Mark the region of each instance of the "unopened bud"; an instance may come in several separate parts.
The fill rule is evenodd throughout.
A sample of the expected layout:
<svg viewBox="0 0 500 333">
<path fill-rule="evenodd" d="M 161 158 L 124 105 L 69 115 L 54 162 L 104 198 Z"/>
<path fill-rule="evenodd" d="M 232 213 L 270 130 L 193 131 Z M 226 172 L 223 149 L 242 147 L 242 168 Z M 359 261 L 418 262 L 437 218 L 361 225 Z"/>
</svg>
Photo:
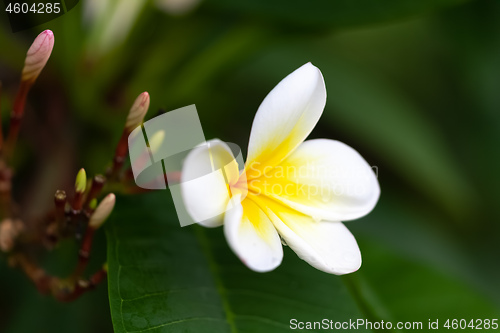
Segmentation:
<svg viewBox="0 0 500 333">
<path fill-rule="evenodd" d="M 91 210 L 95 210 L 97 206 L 97 199 L 95 198 L 93 199 L 89 202 L 89 207 Z"/>
<path fill-rule="evenodd" d="M 80 169 L 77 175 L 75 183 L 75 191 L 80 194 L 85 192 L 87 179 L 86 173 L 84 169 Z"/>
<path fill-rule="evenodd" d="M 150 102 L 150 97 L 148 92 L 144 92 L 138 96 L 130 110 L 126 120 L 125 129 L 127 132 L 131 132 L 133 130 L 142 123 L 145 116 L 148 110 Z"/>
<path fill-rule="evenodd" d="M 164 141 L 165 137 L 165 132 L 164 130 L 160 130 L 152 135 L 149 141 L 149 146 L 152 153 L 152 154 L 156 154 L 160 149 Z"/>
<path fill-rule="evenodd" d="M 66 197 L 66 192 L 62 190 L 57 190 L 54 197 L 56 204 L 61 203 L 65 203 L 66 201 L 67 195 Z"/>
<path fill-rule="evenodd" d="M 37 79 L 42 70 L 45 66 L 51 54 L 54 44 L 54 36 L 51 30 L 45 30 L 37 36 L 27 53 L 24 66 L 22 73 L 22 77 L 21 81 L 32 83 Z"/>
<path fill-rule="evenodd" d="M 115 194 L 111 193 L 106 196 L 100 203 L 90 218 L 89 223 L 89 227 L 93 229 L 98 229 L 105 221 L 111 213 L 114 207 L 116 200 Z"/>
</svg>

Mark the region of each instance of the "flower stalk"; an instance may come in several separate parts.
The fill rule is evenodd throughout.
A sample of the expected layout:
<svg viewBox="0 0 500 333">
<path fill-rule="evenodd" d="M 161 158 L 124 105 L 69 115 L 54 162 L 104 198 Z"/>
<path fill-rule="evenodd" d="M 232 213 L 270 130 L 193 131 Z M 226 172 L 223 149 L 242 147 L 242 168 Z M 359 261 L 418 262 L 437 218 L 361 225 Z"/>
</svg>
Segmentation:
<svg viewBox="0 0 500 333">
<path fill-rule="evenodd" d="M 3 144 L 3 134 L 1 117 L 2 103 L 2 83 L 0 80 L 0 151 L 2 150 Z"/>
<path fill-rule="evenodd" d="M 112 166 L 107 175 L 111 178 L 116 178 L 124 163 L 128 150 L 128 138 L 130 134 L 136 127 L 141 125 L 149 108 L 150 102 L 150 97 L 148 92 L 143 92 L 137 97 L 128 114 L 122 134 L 116 148 Z"/>
<path fill-rule="evenodd" d="M 145 92 L 138 96 L 129 112 L 120 141 L 113 156 L 113 165 L 109 173 L 111 177 L 106 178 L 102 175 L 95 175 L 89 185 L 86 172 L 83 168 L 78 171 L 74 185 L 74 196 L 69 196 L 65 190 L 57 190 L 53 197 L 54 206 L 38 218 L 24 221 L 18 218 L 17 212 L 25 208 L 17 209 L 18 205 L 12 197 L 12 179 L 14 174 L 9 163 L 13 155 L 25 109 L 28 94 L 50 57 L 54 44 L 54 36 L 49 29 L 37 36 L 27 53 L 19 87 L 12 110 L 9 131 L 4 143 L 0 125 L 0 249 L 7 257 L 10 265 L 19 267 L 42 294 L 50 294 L 59 301 L 72 301 L 87 291 L 92 289 L 106 277 L 107 273 L 106 265 L 86 279 L 84 275 L 89 260 L 95 233 L 112 213 L 116 200 L 115 195 L 111 193 L 104 197 L 98 205 L 97 201 L 109 181 L 109 186 L 126 192 L 131 188 L 131 181 L 125 177 L 118 177 L 128 151 L 128 137 L 133 130 L 142 123 L 150 102 L 149 94 Z M 43 269 L 34 256 L 42 247 L 50 251 L 64 238 L 78 239 L 83 229 L 84 233 L 80 246 L 74 273 L 65 278 L 52 275 Z M 2 88 L 0 82 L 0 98 Z"/>
<path fill-rule="evenodd" d="M 90 189 L 85 201 L 84 208 L 86 215 L 89 216 L 94 211 L 96 207 L 92 203 L 96 203 L 96 199 L 97 197 L 101 192 L 106 182 L 106 178 L 102 175 L 97 175 L 93 177 L 92 183 Z"/>
<path fill-rule="evenodd" d="M 55 210 L 55 218 L 57 226 L 58 233 L 60 233 L 65 229 L 66 225 L 66 214 L 65 209 L 67 201 L 67 197 L 66 192 L 62 190 L 57 190 L 54 196 Z"/>
<path fill-rule="evenodd" d="M 111 193 L 106 196 L 97 207 L 90 217 L 88 225 L 80 247 L 79 254 L 79 258 L 77 266 L 73 274 L 74 278 L 75 277 L 81 276 L 84 272 L 87 266 L 90 256 L 91 249 L 94 236 L 96 230 L 100 228 L 109 216 L 113 210 L 116 200 L 115 194 Z"/>
<path fill-rule="evenodd" d="M 24 66 L 22 72 L 20 86 L 17 93 L 11 115 L 9 131 L 6 144 L 6 154 L 7 158 L 11 159 L 16 144 L 22 120 L 24 113 L 27 96 L 32 86 L 45 66 L 52 52 L 54 44 L 54 36 L 51 30 L 45 30 L 37 36 L 27 53 Z"/>
</svg>

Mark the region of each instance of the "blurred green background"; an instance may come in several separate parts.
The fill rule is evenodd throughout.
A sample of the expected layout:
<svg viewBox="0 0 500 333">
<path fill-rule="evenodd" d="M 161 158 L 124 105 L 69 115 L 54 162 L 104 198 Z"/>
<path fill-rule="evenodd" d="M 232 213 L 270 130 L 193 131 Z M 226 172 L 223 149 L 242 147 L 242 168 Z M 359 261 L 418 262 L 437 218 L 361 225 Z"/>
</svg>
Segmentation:
<svg viewBox="0 0 500 333">
<path fill-rule="evenodd" d="M 359 272 L 331 280 L 346 286 L 362 317 L 389 320 L 500 318 L 500 209 L 500 153 L 500 2 L 493 0 L 461 1 L 451 0 L 317 1 L 250 1 L 209 0 L 199 3 L 187 1 L 83 1 L 74 10 L 40 27 L 13 34 L 3 16 L 0 25 L 0 79 L 3 84 L 1 119 L 6 125 L 26 52 L 35 35 L 48 28 L 56 35 L 53 55 L 31 93 L 16 158 L 17 178 L 16 196 L 36 215 L 58 187 L 69 185 L 78 168 L 84 166 L 89 174 L 100 173 L 111 158 L 129 107 L 138 94 L 147 90 L 151 96 L 150 118 L 159 110 L 170 110 L 196 103 L 207 139 L 216 137 L 246 147 L 254 114 L 265 95 L 285 76 L 309 60 L 323 72 L 328 94 L 326 109 L 312 136 L 340 140 L 357 149 L 378 172 L 382 193 L 376 209 L 366 217 L 346 224 L 359 242 L 364 262 Z M 21 273 L 0 263 L 0 332 L 112 332 L 107 289 L 104 284 L 72 304 L 61 304 L 40 295 Z M 77 247 L 70 241 L 44 259 L 55 272 L 64 272 L 72 267 Z M 101 233 L 93 260 L 96 267 L 105 259 L 105 236 Z M 220 238 L 221 229 L 207 232 Z M 303 261 L 300 269 L 311 270 Z M 284 257 L 296 256 L 289 250 Z"/>
</svg>

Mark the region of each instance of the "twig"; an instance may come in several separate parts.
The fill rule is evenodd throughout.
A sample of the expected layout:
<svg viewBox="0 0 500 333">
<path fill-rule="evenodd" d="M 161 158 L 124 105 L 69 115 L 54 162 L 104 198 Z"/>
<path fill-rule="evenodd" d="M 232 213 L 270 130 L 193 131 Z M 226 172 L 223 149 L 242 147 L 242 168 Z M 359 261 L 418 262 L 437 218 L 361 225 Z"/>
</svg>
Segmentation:
<svg viewBox="0 0 500 333">
<path fill-rule="evenodd" d="M 10 160 L 14 152 L 21 123 L 24 113 L 25 106 L 28 93 L 31 87 L 38 77 L 45 66 L 51 54 L 54 44 L 54 37 L 52 31 L 48 30 L 45 30 L 37 36 L 27 53 L 22 73 L 20 85 L 15 100 L 11 115 L 9 131 L 7 138 L 5 150 L 5 154 L 8 160 Z"/>
<path fill-rule="evenodd" d="M 61 190 L 57 190 L 55 194 L 54 199 L 56 209 L 55 210 L 55 217 L 58 228 L 58 234 L 61 234 L 66 227 L 66 214 L 65 209 L 67 200 L 67 196 L 65 191 Z"/>
<path fill-rule="evenodd" d="M 93 209 L 90 208 L 90 203 L 99 196 L 106 182 L 106 178 L 102 175 L 98 175 L 94 176 L 89 193 L 88 194 L 85 201 L 84 208 L 84 209 L 89 217 Z"/>
<path fill-rule="evenodd" d="M 21 84 L 18 91 L 14 102 L 14 106 L 10 118 L 10 123 L 8 135 L 6 142 L 5 152 L 8 159 L 11 160 L 15 148 L 20 128 L 21 123 L 24 113 L 25 106 L 28 93 L 33 83 L 27 82 L 21 82 Z"/>
<path fill-rule="evenodd" d="M 146 92 L 142 92 L 136 99 L 130 110 L 120 139 L 117 145 L 112 163 L 112 167 L 108 170 L 107 175 L 110 179 L 116 179 L 120 170 L 123 166 L 128 150 L 128 137 L 133 130 L 143 122 L 144 117 L 148 110 L 150 102 L 150 95 Z"/>
<path fill-rule="evenodd" d="M 2 98 L 2 83 L 0 80 L 0 153 L 3 147 L 3 134 L 1 118 L 2 102 L 1 104 Z"/>
</svg>

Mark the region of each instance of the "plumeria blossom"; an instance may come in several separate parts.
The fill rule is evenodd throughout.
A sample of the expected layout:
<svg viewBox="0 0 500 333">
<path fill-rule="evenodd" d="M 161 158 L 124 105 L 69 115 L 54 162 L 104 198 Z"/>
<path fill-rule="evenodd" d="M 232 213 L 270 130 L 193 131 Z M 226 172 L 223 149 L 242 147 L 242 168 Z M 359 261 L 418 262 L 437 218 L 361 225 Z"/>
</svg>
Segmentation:
<svg viewBox="0 0 500 333">
<path fill-rule="evenodd" d="M 322 114 L 326 101 L 326 90 L 322 74 L 318 68 L 308 63 L 287 76 L 268 95 L 259 107 L 252 125 L 245 168 L 240 172 L 232 153 L 227 144 L 219 140 L 212 140 L 193 149 L 185 159 L 181 177 L 189 181 L 205 161 L 201 156 L 209 154 L 212 166 L 224 166 L 226 191 L 220 190 L 223 186 L 210 182 L 181 182 L 182 194 L 187 211 L 196 222 L 208 227 L 224 225 L 224 233 L 231 248 L 246 265 L 253 270 L 261 272 L 273 270 L 281 263 L 283 256 L 282 242 L 289 246 L 301 258 L 317 269 L 339 275 L 356 271 L 361 266 L 361 254 L 355 238 L 341 221 L 357 219 L 369 213 L 375 206 L 380 194 L 380 188 L 375 174 L 368 163 L 352 148 L 338 141 L 322 139 L 304 141 L 311 132 Z M 208 210 L 224 212 L 214 218 L 202 220 Z"/>
</svg>

